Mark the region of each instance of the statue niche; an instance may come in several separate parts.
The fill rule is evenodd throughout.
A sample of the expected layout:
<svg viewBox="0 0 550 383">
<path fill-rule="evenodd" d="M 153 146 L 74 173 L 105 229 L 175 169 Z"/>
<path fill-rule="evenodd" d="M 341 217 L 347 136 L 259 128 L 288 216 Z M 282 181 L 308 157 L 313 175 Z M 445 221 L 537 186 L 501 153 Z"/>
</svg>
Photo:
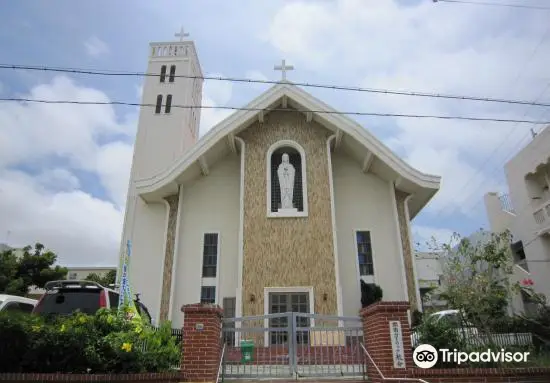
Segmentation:
<svg viewBox="0 0 550 383">
<path fill-rule="evenodd" d="M 302 153 L 292 146 L 282 146 L 270 152 L 268 159 L 269 163 L 268 171 L 270 172 L 269 179 L 269 212 L 280 214 L 280 216 L 295 216 L 300 213 L 304 212 L 306 191 L 303 176 L 303 165 L 304 157 Z"/>
</svg>

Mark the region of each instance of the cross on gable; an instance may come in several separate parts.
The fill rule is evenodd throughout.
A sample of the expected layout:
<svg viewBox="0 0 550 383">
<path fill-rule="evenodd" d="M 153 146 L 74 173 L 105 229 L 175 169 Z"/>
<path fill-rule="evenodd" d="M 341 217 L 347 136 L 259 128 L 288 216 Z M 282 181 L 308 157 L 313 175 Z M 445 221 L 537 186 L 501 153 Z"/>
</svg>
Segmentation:
<svg viewBox="0 0 550 383">
<path fill-rule="evenodd" d="M 184 41 L 184 38 L 189 36 L 189 33 L 185 33 L 183 27 L 181 27 L 180 32 L 176 33 L 175 32 L 175 37 L 179 37 L 180 42 L 181 41 Z"/>
<path fill-rule="evenodd" d="M 282 80 L 285 81 L 286 81 L 286 74 L 287 70 L 294 70 L 294 66 L 288 65 L 286 65 L 286 61 L 284 58 L 281 63 L 281 65 L 276 65 L 274 66 L 274 70 L 280 70 L 282 74 Z"/>
</svg>

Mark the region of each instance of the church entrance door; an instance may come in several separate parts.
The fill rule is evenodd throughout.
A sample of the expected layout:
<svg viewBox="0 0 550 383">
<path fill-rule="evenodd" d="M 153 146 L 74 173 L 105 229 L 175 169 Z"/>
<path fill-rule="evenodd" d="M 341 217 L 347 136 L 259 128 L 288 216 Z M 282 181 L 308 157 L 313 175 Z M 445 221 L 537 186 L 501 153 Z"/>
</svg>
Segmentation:
<svg viewBox="0 0 550 383">
<path fill-rule="evenodd" d="M 310 314 L 310 310 L 309 293 L 303 292 L 286 292 L 282 293 L 278 292 L 276 293 L 269 293 L 269 314 L 298 313 Z M 269 319 L 269 327 L 278 330 L 270 331 L 269 338 L 270 345 L 284 345 L 288 343 L 288 331 L 282 331 L 277 329 L 282 328 L 288 329 L 290 316 L 282 316 L 280 317 L 274 317 Z M 308 331 L 296 331 L 295 340 L 297 344 L 307 344 L 309 337 Z M 310 326 L 310 317 L 295 316 L 297 322 L 293 326 L 301 328 Z"/>
</svg>

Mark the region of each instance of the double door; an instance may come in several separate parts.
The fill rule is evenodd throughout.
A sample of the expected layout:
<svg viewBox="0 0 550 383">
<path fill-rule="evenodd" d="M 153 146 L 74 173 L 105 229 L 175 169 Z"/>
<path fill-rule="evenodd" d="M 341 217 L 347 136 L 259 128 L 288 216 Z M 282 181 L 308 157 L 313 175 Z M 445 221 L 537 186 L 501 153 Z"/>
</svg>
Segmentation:
<svg viewBox="0 0 550 383">
<path fill-rule="evenodd" d="M 304 329 L 310 326 L 310 318 L 297 315 L 286 315 L 269 318 L 269 341 L 270 345 L 287 345 L 292 336 L 297 344 L 307 344 L 309 341 L 309 331 Z M 295 292 L 283 293 L 269 293 L 269 314 L 300 313 L 310 314 L 310 306 L 309 293 Z"/>
</svg>

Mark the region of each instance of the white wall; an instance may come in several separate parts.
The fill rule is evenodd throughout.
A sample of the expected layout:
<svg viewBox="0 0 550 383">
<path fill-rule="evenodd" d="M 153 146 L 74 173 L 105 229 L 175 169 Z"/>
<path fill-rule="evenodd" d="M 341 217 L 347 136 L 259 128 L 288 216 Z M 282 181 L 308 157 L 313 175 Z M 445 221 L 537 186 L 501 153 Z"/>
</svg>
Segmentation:
<svg viewBox="0 0 550 383">
<path fill-rule="evenodd" d="M 182 325 L 183 315 L 180 310 L 183 304 L 199 303 L 202 272 L 203 238 L 205 232 L 219 232 L 220 238 L 219 257 L 219 284 L 217 290 L 218 304 L 222 304 L 224 297 L 236 297 L 238 266 L 238 244 L 240 197 L 240 156 L 229 155 L 210 168 L 210 175 L 202 177 L 191 185 L 184 187 L 180 226 L 173 315 L 172 320 L 175 327 Z"/>
<path fill-rule="evenodd" d="M 399 301 L 408 300 L 405 295 L 401 257 L 398 245 L 400 241 L 398 235 L 393 208 L 393 199 L 390 184 L 372 174 L 364 174 L 358 164 L 344 154 L 336 153 L 332 157 L 338 253 L 340 268 L 340 279 L 342 287 L 343 311 L 344 316 L 356 316 L 361 306 L 361 299 L 354 229 L 370 231 L 372 244 L 375 273 L 375 283 L 379 284 L 383 290 L 383 301 Z"/>
<path fill-rule="evenodd" d="M 161 82 L 159 77 L 148 76 L 144 79 L 142 104 L 156 105 L 157 94 L 163 96 L 161 114 L 155 114 L 155 107 L 142 107 L 140 113 L 135 148 L 136 155 L 133 163 L 134 179 L 139 179 L 151 177 L 168 168 L 188 150 L 198 139 L 197 131 L 199 124 L 196 114 L 192 109 L 178 108 L 172 108 L 169 114 L 165 113 L 166 96 L 172 94 L 172 105 L 200 105 L 200 95 L 202 91 L 202 80 L 180 77 L 176 77 L 173 83 L 168 82 L 171 64 L 176 66 L 176 75 L 200 76 L 200 70 L 194 60 L 195 52 L 192 42 L 172 43 L 186 49 L 189 56 L 172 56 L 150 57 L 147 70 L 148 73 L 160 73 L 162 65 L 166 65 L 167 71 L 165 82 Z"/>
<path fill-rule="evenodd" d="M 139 197 L 135 197 L 134 181 L 154 176 L 168 168 L 186 152 L 198 139 L 199 113 L 190 109 L 174 108 L 173 105 L 200 105 L 202 90 L 202 80 L 195 80 L 188 78 L 176 77 L 174 82 L 169 83 L 170 65 L 176 65 L 176 76 L 181 75 L 201 76 L 200 66 L 193 43 L 189 41 L 169 43 L 154 43 L 150 45 L 147 72 L 160 74 L 162 64 L 166 65 L 167 69 L 165 82 L 161 83 L 159 77 L 149 76 L 144 79 L 142 103 L 155 106 L 158 93 L 163 95 L 163 106 L 160 114 L 155 114 L 155 107 L 141 107 L 136 136 L 121 242 L 119 263 L 126 250 L 127 239 L 132 241 L 132 256 L 130 272 L 130 279 L 134 293 L 142 292 L 141 299 L 148 308 L 154 319 L 158 320 L 160 306 L 162 270 L 165 256 L 164 252 L 167 211 L 165 204 L 145 204 Z M 164 113 L 167 94 L 172 94 L 172 108 L 169 114 Z M 158 52 L 161 47 L 166 49 L 165 54 L 159 56 Z M 177 46 L 179 54 L 174 56 L 172 49 Z M 120 269 L 117 276 L 119 282 Z"/>
<path fill-rule="evenodd" d="M 495 193 L 488 193 L 485 197 L 485 203 L 492 231 L 498 232 L 508 229 L 512 232 L 514 242 L 522 240 L 529 273 L 515 266 L 512 281 L 520 281 L 526 278 L 531 278 L 535 283 L 534 287 L 537 292 L 545 293 L 550 298 L 550 238 L 537 236 L 537 232 L 541 228 L 535 221 L 533 214 L 536 207 L 542 204 L 544 200 L 533 200 L 525 177 L 530 173 L 534 173 L 540 165 L 546 164 L 547 171 L 550 171 L 548 160 L 550 156 L 550 129 L 546 128 L 508 162 L 505 166 L 505 170 L 510 198 L 515 211 L 513 215 L 503 211 L 499 204 L 498 198 Z M 522 301 L 515 296 L 513 304 L 514 311 L 521 311 L 523 307 Z M 548 192 L 542 198 L 548 198 Z"/>
<path fill-rule="evenodd" d="M 510 228 L 515 218 L 515 215 L 507 211 L 503 210 L 499 195 L 495 192 L 491 192 L 484 195 L 484 201 L 488 217 L 488 219 L 491 231 L 497 233 L 502 232 Z"/>
<path fill-rule="evenodd" d="M 438 281 L 443 272 L 442 262 L 439 258 L 439 254 L 429 253 L 417 253 L 414 260 L 416 264 L 416 269 L 417 277 L 418 281 Z M 423 287 L 420 283 L 420 287 Z"/>
<path fill-rule="evenodd" d="M 535 172 L 537 166 L 547 163 L 550 156 L 550 128 L 546 128 L 512 159 L 506 164 L 505 169 L 510 193 L 517 215 L 510 228 L 515 241 L 522 240 L 530 273 L 529 277 L 534 281 L 536 290 L 545 294 L 550 298 L 550 239 L 546 237 L 537 237 L 536 232 L 541 229 L 536 223 L 533 216 L 534 208 L 544 201 L 531 199 L 525 179 L 526 175 L 531 172 Z"/>
<path fill-rule="evenodd" d="M 133 294 L 140 293 L 140 299 L 148 309 L 154 320 L 158 323 L 160 306 L 162 269 L 163 269 L 165 244 L 165 234 L 167 222 L 167 208 L 165 204 L 147 204 L 138 198 L 135 210 L 135 217 L 133 228 L 129 228 L 133 234 L 130 238 L 132 242 L 129 272 L 129 280 Z"/>
</svg>

